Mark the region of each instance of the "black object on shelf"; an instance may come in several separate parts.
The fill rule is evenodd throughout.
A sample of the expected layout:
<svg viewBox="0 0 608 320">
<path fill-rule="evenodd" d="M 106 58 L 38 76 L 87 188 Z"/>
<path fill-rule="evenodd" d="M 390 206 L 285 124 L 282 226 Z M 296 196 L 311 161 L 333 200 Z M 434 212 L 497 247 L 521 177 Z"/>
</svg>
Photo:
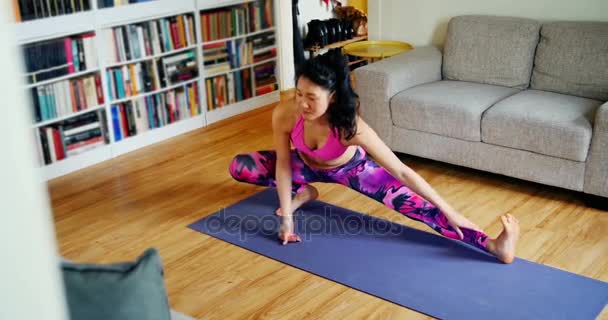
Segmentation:
<svg viewBox="0 0 608 320">
<path fill-rule="evenodd" d="M 298 0 L 292 0 L 292 14 L 293 36 L 294 62 L 297 70 L 305 61 L 304 48 L 304 44 L 301 38 L 301 34 L 299 30 L 298 18 L 299 14 L 298 5 Z"/>
<path fill-rule="evenodd" d="M 352 21 L 341 20 L 334 18 L 330 19 L 324 20 L 313 19 L 308 24 L 308 32 L 305 39 L 305 47 L 310 48 L 320 47 L 321 48 L 333 43 L 348 40 L 353 38 L 355 34 L 354 27 Z"/>
</svg>

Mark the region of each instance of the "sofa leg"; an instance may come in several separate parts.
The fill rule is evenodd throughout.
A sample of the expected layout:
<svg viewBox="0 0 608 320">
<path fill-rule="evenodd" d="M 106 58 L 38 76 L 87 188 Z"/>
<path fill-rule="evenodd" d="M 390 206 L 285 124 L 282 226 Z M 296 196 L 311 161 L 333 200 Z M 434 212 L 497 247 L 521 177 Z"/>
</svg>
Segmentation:
<svg viewBox="0 0 608 320">
<path fill-rule="evenodd" d="M 584 194 L 583 196 L 585 205 L 589 207 L 601 210 L 608 211 L 608 198 L 603 197 L 590 194 Z"/>
</svg>

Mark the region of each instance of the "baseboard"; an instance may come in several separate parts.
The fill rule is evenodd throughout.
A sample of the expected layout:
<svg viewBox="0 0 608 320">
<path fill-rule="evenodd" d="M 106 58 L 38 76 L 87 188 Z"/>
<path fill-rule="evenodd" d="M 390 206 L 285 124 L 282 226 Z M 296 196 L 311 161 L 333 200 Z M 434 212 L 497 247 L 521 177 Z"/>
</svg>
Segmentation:
<svg viewBox="0 0 608 320">
<path fill-rule="evenodd" d="M 583 194 L 583 200 L 586 206 L 596 209 L 606 211 L 608 211 L 608 198 L 594 195 L 590 194 Z"/>
</svg>

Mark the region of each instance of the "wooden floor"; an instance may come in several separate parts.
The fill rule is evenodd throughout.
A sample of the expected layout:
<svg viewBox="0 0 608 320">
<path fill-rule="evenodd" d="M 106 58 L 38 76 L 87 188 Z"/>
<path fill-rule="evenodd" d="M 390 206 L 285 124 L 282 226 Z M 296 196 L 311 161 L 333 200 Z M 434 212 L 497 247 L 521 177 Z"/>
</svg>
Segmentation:
<svg viewBox="0 0 608 320">
<path fill-rule="evenodd" d="M 172 307 L 200 319 L 427 319 L 424 315 L 261 256 L 189 229 L 187 225 L 221 208 L 232 204 L 259 191 L 263 188 L 235 182 L 228 173 L 228 165 L 233 156 L 238 153 L 271 148 L 271 105 L 249 113 L 122 156 L 49 182 L 56 231 L 61 254 L 70 259 L 91 262 L 112 262 L 132 260 L 149 247 L 158 247 L 165 267 L 165 279 Z M 578 193 L 400 154 L 403 161 L 429 182 L 447 201 L 480 226 L 491 236 L 496 236 L 500 229 L 499 215 L 509 212 L 521 221 L 522 235 L 516 256 L 608 282 L 608 213 L 583 206 Z M 362 211 L 427 231 L 427 227 L 409 220 L 358 194 L 341 186 L 318 185 L 322 200 L 355 210 Z M 608 308 L 599 317 L 608 320 Z"/>
</svg>

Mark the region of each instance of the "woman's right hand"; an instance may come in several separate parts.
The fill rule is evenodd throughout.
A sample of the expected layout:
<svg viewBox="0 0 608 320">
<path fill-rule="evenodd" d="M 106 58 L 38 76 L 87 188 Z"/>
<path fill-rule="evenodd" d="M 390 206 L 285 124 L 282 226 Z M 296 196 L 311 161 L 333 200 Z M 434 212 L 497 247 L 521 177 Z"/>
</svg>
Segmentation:
<svg viewBox="0 0 608 320">
<path fill-rule="evenodd" d="M 293 218 L 291 217 L 287 217 L 283 216 L 282 223 L 280 227 L 278 237 L 282 240 L 282 244 L 285 245 L 289 243 L 290 242 L 300 242 L 302 241 L 299 235 L 295 234 L 294 231 L 294 225 Z"/>
</svg>

